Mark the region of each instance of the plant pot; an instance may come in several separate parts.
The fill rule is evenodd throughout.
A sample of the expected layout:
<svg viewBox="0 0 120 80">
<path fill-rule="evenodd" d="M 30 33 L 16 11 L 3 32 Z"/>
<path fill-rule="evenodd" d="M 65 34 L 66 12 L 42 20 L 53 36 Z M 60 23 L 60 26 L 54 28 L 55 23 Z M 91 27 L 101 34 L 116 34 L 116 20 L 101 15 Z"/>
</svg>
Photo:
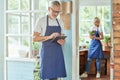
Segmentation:
<svg viewBox="0 0 120 80">
<path fill-rule="evenodd" d="M 111 43 L 109 42 L 102 42 L 102 45 L 103 51 L 110 51 L 110 49 Z"/>
<path fill-rule="evenodd" d="M 34 58 L 38 57 L 36 56 L 39 55 L 39 50 L 35 49 L 36 50 L 32 50 L 32 57 Z"/>
<path fill-rule="evenodd" d="M 19 50 L 19 56 L 22 58 L 27 58 L 28 56 L 28 52 L 24 50 Z"/>
</svg>

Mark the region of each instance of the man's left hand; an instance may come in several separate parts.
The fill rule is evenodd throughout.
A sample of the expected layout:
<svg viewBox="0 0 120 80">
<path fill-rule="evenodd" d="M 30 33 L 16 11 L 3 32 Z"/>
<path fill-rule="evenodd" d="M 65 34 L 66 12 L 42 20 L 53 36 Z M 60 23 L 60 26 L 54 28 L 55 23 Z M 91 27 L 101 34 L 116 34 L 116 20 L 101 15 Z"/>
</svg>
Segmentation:
<svg viewBox="0 0 120 80">
<path fill-rule="evenodd" d="M 64 45 L 65 41 L 66 40 L 60 39 L 56 41 L 58 42 L 57 43 L 61 44 L 59 45 Z"/>
</svg>

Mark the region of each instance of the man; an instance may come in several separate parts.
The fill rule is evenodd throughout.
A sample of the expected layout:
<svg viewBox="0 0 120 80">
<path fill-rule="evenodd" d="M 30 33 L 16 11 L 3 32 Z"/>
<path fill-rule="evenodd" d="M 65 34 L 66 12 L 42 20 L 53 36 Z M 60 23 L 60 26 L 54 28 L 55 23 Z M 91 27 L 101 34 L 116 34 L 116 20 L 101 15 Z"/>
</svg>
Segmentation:
<svg viewBox="0 0 120 80">
<path fill-rule="evenodd" d="M 58 78 L 65 77 L 66 77 L 66 71 L 65 66 L 63 53 L 62 49 L 62 45 L 66 42 L 65 41 L 64 39 L 60 39 L 56 41 L 52 41 L 52 39 L 58 36 L 62 36 L 64 35 L 62 29 L 63 25 L 61 21 L 62 20 L 58 20 L 57 17 L 59 14 L 61 10 L 61 5 L 59 1 L 52 1 L 49 6 L 48 9 L 49 12 L 47 16 L 43 17 L 38 19 L 35 26 L 34 33 L 33 41 L 38 42 L 42 41 L 42 46 L 40 54 L 40 78 L 44 80 L 46 79 L 49 80 L 54 80 Z"/>
</svg>

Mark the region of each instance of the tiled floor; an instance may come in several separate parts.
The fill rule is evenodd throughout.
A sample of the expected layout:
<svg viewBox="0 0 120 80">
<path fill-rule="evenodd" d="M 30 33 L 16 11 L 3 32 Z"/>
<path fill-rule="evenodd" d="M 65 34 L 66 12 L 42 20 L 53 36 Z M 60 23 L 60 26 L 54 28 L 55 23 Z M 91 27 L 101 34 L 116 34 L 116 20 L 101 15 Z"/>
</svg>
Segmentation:
<svg viewBox="0 0 120 80">
<path fill-rule="evenodd" d="M 109 76 L 101 75 L 101 78 L 96 78 L 95 75 L 89 75 L 88 78 L 81 78 L 81 80 L 110 80 L 110 77 Z"/>
</svg>

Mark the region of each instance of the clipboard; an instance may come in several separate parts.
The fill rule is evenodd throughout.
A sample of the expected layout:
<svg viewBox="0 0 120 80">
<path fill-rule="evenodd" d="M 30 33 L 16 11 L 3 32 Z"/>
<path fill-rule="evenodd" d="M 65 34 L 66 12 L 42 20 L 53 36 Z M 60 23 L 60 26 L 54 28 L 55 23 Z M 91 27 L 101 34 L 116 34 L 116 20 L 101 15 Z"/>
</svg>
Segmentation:
<svg viewBox="0 0 120 80">
<path fill-rule="evenodd" d="M 52 41 L 56 41 L 60 39 L 64 39 L 63 40 L 68 36 L 58 36 L 54 38 L 53 37 Z"/>
</svg>

